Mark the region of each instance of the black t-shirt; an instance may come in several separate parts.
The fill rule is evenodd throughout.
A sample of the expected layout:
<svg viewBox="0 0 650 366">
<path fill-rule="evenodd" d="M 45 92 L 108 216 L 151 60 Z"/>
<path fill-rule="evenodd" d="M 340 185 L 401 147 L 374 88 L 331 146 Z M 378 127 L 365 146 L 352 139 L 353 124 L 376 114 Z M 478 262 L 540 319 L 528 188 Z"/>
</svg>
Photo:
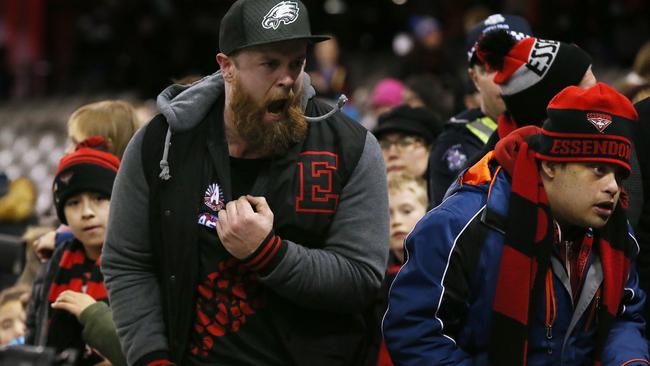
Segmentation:
<svg viewBox="0 0 650 366">
<path fill-rule="evenodd" d="M 265 309 L 268 297 L 268 289 L 259 282 L 257 275 L 228 253 L 219 240 L 215 226 L 219 211 L 225 208 L 226 203 L 214 164 L 206 147 L 206 157 L 204 165 L 204 194 L 199 204 L 199 245 L 200 265 L 199 274 L 200 278 L 196 297 L 195 316 L 188 347 L 188 362 L 193 365 L 282 365 L 287 363 L 283 359 L 284 353 L 272 323 L 271 315 Z M 231 183 L 233 199 L 253 192 L 256 179 L 261 171 L 268 169 L 270 161 L 266 159 L 246 159 L 230 158 Z"/>
</svg>

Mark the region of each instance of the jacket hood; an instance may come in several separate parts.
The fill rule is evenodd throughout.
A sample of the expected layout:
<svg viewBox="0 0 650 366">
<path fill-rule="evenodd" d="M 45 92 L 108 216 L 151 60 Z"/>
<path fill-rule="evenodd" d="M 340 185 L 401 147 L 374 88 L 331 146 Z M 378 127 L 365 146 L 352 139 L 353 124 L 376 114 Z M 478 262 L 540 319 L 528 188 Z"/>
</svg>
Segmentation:
<svg viewBox="0 0 650 366">
<path fill-rule="evenodd" d="M 172 132 L 181 132 L 189 130 L 196 126 L 202 121 L 218 98 L 222 96 L 225 90 L 223 77 L 220 70 L 216 72 L 188 85 L 173 84 L 162 91 L 157 98 L 157 106 L 166 119 Z M 303 72 L 303 100 L 302 102 L 303 112 L 306 107 L 308 100 L 315 96 L 315 90 L 311 84 L 309 75 Z"/>
</svg>

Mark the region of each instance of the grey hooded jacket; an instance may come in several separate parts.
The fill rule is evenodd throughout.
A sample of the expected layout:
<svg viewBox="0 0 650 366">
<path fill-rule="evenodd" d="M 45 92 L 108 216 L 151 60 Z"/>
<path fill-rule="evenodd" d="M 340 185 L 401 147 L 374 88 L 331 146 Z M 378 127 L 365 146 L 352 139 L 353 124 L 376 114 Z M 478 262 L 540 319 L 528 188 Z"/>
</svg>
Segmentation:
<svg viewBox="0 0 650 366">
<path fill-rule="evenodd" d="M 362 155 L 341 192 L 339 204 L 323 248 L 313 249 L 287 240 L 287 252 L 275 269 L 259 280 L 278 294 L 306 308 L 334 310 L 340 312 L 358 312 L 368 305 L 380 287 L 386 267 L 388 252 L 388 210 L 385 168 L 380 148 L 373 135 L 367 132 Z M 108 231 L 102 258 L 102 265 L 115 323 L 129 364 L 134 364 L 149 354 L 169 351 L 169 344 L 162 312 L 161 285 L 156 273 L 149 232 L 149 189 L 142 164 L 142 143 L 145 132 L 144 128 L 137 132 L 127 148 L 115 183 L 111 203 Z M 172 85 L 158 96 L 158 107 L 170 126 L 167 136 L 166 150 L 173 146 L 174 134 L 192 129 L 200 123 L 223 92 L 225 83 L 218 72 L 188 86 Z M 166 155 L 161 160 L 161 179 L 175 179 L 173 165 L 167 172 Z M 308 76 L 304 74 L 304 107 L 314 94 Z"/>
</svg>

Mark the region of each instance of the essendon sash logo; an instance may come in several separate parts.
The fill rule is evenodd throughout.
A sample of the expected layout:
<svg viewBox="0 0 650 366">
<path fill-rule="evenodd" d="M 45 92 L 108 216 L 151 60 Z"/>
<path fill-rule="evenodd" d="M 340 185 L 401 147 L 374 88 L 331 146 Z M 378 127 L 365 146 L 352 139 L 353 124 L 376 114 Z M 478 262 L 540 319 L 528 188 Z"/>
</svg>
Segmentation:
<svg viewBox="0 0 650 366">
<path fill-rule="evenodd" d="M 588 157 L 599 158 L 610 158 L 629 161 L 631 152 L 630 144 L 623 141 L 608 139 L 563 139 L 555 138 L 550 150 L 550 154 L 554 156 L 562 156 L 580 158 Z"/>
<path fill-rule="evenodd" d="M 299 189 L 296 199 L 296 204 L 295 208 L 297 212 L 324 213 L 332 213 L 336 212 L 339 200 L 339 194 L 340 182 L 338 178 L 339 159 L 338 155 L 327 151 L 306 151 L 300 154 L 300 158 L 298 162 L 299 176 Z"/>
<path fill-rule="evenodd" d="M 601 133 L 612 123 L 612 118 L 610 115 L 599 113 L 587 113 L 586 116 L 588 121 Z"/>
</svg>

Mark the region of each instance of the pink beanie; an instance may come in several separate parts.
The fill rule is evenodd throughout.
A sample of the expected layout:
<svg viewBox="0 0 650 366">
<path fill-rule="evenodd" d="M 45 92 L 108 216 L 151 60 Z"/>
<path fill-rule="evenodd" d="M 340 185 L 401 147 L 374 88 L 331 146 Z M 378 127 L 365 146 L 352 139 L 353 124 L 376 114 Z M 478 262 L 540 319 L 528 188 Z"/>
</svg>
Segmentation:
<svg viewBox="0 0 650 366">
<path fill-rule="evenodd" d="M 374 107 L 388 106 L 393 107 L 403 104 L 403 100 L 404 86 L 402 82 L 396 79 L 388 78 L 381 80 L 374 88 L 370 99 L 371 105 Z"/>
</svg>

